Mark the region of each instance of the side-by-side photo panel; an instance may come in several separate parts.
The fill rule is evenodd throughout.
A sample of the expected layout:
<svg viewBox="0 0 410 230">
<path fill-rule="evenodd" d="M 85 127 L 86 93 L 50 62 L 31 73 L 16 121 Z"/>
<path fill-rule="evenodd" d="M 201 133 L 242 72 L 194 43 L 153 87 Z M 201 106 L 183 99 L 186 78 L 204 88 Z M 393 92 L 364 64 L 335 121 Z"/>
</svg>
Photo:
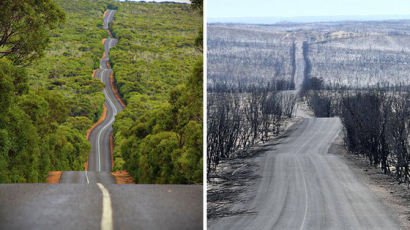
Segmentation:
<svg viewBox="0 0 410 230">
<path fill-rule="evenodd" d="M 410 153 L 410 3 L 403 1 L 342 1 L 262 1 L 237 0 L 234 5 L 228 0 L 207 0 L 207 6 L 207 171 L 207 228 L 214 230 L 241 229 L 297 230 L 388 229 L 410 229 L 408 208 L 410 203 L 409 177 Z"/>
<path fill-rule="evenodd" d="M 88 0 L 75 1 L 57 0 L 6 0 L 0 2 L 0 223 L 0 229 L 20 230 L 35 229 L 100 229 L 104 230 L 123 229 L 203 229 L 204 224 L 203 137 L 203 0 L 146 1 Z"/>
</svg>

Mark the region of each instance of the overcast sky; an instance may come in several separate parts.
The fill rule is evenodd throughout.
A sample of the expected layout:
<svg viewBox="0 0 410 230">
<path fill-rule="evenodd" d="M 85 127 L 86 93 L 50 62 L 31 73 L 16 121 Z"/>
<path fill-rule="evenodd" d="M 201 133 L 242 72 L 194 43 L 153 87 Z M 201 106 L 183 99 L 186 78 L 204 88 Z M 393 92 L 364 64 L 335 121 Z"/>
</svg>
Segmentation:
<svg viewBox="0 0 410 230">
<path fill-rule="evenodd" d="M 384 15 L 410 15 L 410 0 L 207 0 L 207 14 L 208 18 L 232 17 L 288 17 L 311 16 L 361 16 Z"/>
</svg>

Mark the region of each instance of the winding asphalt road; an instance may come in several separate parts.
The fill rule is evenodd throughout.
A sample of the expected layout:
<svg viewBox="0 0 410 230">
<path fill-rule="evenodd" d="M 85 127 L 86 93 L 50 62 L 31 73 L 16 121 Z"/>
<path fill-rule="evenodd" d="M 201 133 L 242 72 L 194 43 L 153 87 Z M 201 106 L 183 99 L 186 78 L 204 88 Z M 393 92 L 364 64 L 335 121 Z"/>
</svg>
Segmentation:
<svg viewBox="0 0 410 230">
<path fill-rule="evenodd" d="M 112 72 L 108 65 L 109 61 L 109 50 L 116 45 L 118 41 L 112 37 L 108 37 L 104 43 L 104 48 L 105 56 L 101 59 L 100 68 L 96 72 L 94 76 L 104 82 L 105 88 L 103 91 L 105 98 L 105 104 L 107 111 L 106 119 L 91 132 L 89 138 L 92 147 L 88 163 L 88 170 L 97 172 L 106 171 L 111 171 L 110 137 L 112 133 L 112 125 L 115 119 L 115 115 L 119 113 L 123 108 L 121 104 L 116 98 L 111 86 L 110 80 L 110 76 Z M 108 23 L 113 20 L 114 10 L 109 10 L 104 19 L 104 29 L 108 29 Z"/>
<path fill-rule="evenodd" d="M 254 160 L 261 166 L 257 173 L 262 178 L 256 183 L 255 192 L 251 189 L 247 192 L 248 202 L 239 202 L 233 209 L 238 210 L 247 210 L 255 213 L 226 217 L 210 221 L 207 226 L 211 229 L 221 229 L 284 230 L 380 230 L 393 230 L 401 229 L 389 210 L 352 171 L 339 155 L 328 153 L 328 149 L 339 134 L 342 126 L 338 118 L 305 118 L 302 123 L 277 145 Z"/>
<path fill-rule="evenodd" d="M 60 183 L 96 183 L 111 184 L 115 183 L 115 179 L 111 174 L 112 167 L 110 147 L 110 137 L 113 131 L 112 126 L 115 120 L 115 115 L 124 109 L 120 102 L 118 100 L 112 90 L 110 79 L 110 75 L 112 74 L 112 69 L 109 68 L 109 50 L 117 44 L 117 39 L 112 38 L 110 33 L 108 33 L 109 37 L 104 42 L 104 50 L 105 54 L 100 63 L 100 68 L 96 71 L 94 77 L 104 82 L 105 86 L 103 91 L 105 98 L 105 107 L 107 108 L 106 119 L 92 130 L 89 136 L 89 140 L 92 148 L 88 158 L 88 172 L 82 171 L 77 171 L 63 172 Z M 109 10 L 104 17 L 104 29 L 108 30 L 109 26 L 108 25 L 113 19 L 116 10 Z"/>
<path fill-rule="evenodd" d="M 111 173 L 111 164 L 109 140 L 115 115 L 123 109 L 113 93 L 110 84 L 110 75 L 112 71 L 107 65 L 109 51 L 118 41 L 110 37 L 105 41 L 104 46 L 106 55 L 101 61 L 100 68 L 94 76 L 103 81 L 106 86 L 103 91 L 106 99 L 107 115 L 105 121 L 96 127 L 91 133 L 89 138 L 92 148 L 89 158 L 89 171 L 70 171 L 64 172 L 60 180 L 60 184 L 0 184 L 0 229 L 11 229 L 15 230 L 24 229 L 58 230 L 73 229 L 99 229 L 103 230 L 122 229 L 158 229 L 181 230 L 202 229 L 203 221 L 203 187 L 196 185 L 149 185 L 135 184 L 117 185 Z M 108 28 L 108 22 L 112 20 L 115 11 L 109 11 L 104 17 L 104 28 Z"/>
</svg>

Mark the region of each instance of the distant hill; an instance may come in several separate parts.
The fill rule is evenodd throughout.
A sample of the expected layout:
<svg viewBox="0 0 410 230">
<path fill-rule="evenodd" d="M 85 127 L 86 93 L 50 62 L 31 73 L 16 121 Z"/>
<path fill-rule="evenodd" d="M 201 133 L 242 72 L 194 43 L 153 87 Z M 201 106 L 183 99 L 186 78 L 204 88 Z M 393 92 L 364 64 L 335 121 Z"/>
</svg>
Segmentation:
<svg viewBox="0 0 410 230">
<path fill-rule="evenodd" d="M 326 85 L 334 85 L 350 87 L 361 87 L 381 85 L 399 85 L 409 83 L 410 55 L 410 21 L 406 20 L 399 21 L 372 21 L 300 23 L 283 22 L 270 25 L 257 25 L 226 23 L 208 24 L 208 86 L 219 81 L 234 83 L 239 82 L 252 82 L 269 79 L 276 79 L 291 81 L 298 67 L 298 62 L 302 64 L 298 68 L 303 68 L 303 60 L 310 65 L 304 72 L 305 78 L 313 77 L 322 79 Z M 297 59 L 295 54 L 302 53 L 302 47 L 305 58 Z"/>
<path fill-rule="evenodd" d="M 323 22 L 351 21 L 374 21 L 397 20 L 401 20 L 410 19 L 410 15 L 377 15 L 373 16 L 319 16 L 297 17 L 234 17 L 208 18 L 208 23 L 229 23 L 252 24 L 265 24 L 288 23 L 300 23 Z"/>
</svg>

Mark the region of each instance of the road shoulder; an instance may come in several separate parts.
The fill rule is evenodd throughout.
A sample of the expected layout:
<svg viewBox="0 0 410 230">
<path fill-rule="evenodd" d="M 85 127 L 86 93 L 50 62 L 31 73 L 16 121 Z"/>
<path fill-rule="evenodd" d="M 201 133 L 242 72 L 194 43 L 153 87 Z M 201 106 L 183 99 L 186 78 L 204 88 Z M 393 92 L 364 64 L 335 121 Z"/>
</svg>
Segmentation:
<svg viewBox="0 0 410 230">
<path fill-rule="evenodd" d="M 62 176 L 62 171 L 51 171 L 48 173 L 47 180 L 46 178 L 47 183 L 58 183 L 60 182 L 61 174 Z"/>
<path fill-rule="evenodd" d="M 341 155 L 349 167 L 359 178 L 379 199 L 391 212 L 394 217 L 399 221 L 402 229 L 410 230 L 410 190 L 404 185 L 397 182 L 392 176 L 384 174 L 380 169 L 370 165 L 369 164 L 368 160 L 363 157 L 349 153 L 344 146 L 342 137 L 340 135 L 331 146 L 328 151 L 329 154 L 334 154 Z"/>
<path fill-rule="evenodd" d="M 217 221 L 221 218 L 238 216 L 239 215 L 253 215 L 254 211 L 243 207 L 247 207 L 246 203 L 250 201 L 256 194 L 256 188 L 261 179 L 260 175 L 261 167 L 265 154 L 281 142 L 285 137 L 302 123 L 303 119 L 298 117 L 287 121 L 283 129 L 279 135 L 264 143 L 257 144 L 244 153 L 238 153 L 236 158 L 221 161 L 216 170 L 216 172 L 211 175 L 207 185 L 207 210 L 208 224 L 212 226 L 212 223 Z"/>
</svg>

